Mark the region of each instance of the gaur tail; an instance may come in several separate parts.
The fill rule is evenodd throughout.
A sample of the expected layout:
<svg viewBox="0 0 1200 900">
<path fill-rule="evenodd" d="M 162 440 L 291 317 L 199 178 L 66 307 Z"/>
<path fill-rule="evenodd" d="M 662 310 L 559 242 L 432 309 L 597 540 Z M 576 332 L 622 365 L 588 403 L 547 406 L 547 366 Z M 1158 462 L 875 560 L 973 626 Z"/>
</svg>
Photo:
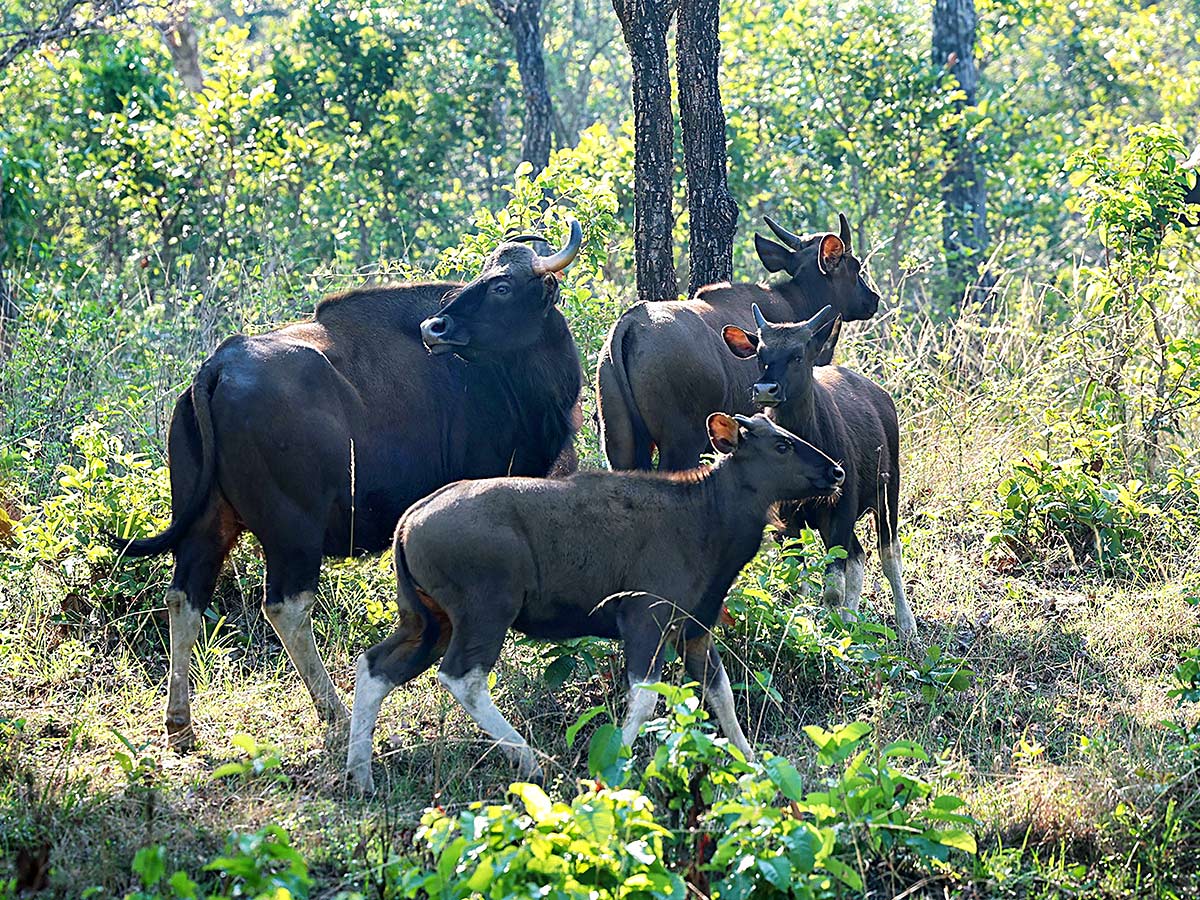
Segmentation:
<svg viewBox="0 0 1200 900">
<path fill-rule="evenodd" d="M 430 606 L 421 600 L 416 585 L 408 568 L 402 539 L 398 536 L 395 545 L 395 565 L 398 587 L 398 604 L 402 607 L 407 606 L 409 611 L 420 617 L 422 631 L 417 649 L 408 658 L 412 660 L 425 660 L 433 653 L 441 637 L 441 624 Z"/>
<path fill-rule="evenodd" d="M 651 437 L 634 399 L 628 376 L 625 345 L 632 319 L 632 310 L 617 321 L 607 342 L 602 350 L 597 369 L 597 391 L 603 450 L 613 470 L 651 469 L 653 444 Z"/>
<path fill-rule="evenodd" d="M 111 545 L 124 556 L 137 557 L 157 555 L 174 549 L 194 523 L 206 509 L 215 479 L 215 443 L 211 412 L 211 397 L 218 378 L 215 367 L 205 365 L 197 374 L 191 387 L 191 400 L 200 441 L 201 468 L 191 495 L 166 530 L 152 537 L 129 540 L 110 534 L 108 538 Z"/>
</svg>

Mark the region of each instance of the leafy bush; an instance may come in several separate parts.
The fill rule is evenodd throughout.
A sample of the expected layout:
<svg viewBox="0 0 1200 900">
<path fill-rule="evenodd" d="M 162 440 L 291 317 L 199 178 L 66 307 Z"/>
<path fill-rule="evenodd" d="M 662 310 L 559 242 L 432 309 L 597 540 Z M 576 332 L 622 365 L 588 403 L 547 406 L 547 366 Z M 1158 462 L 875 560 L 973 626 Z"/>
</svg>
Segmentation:
<svg viewBox="0 0 1200 900">
<path fill-rule="evenodd" d="M 1066 550 L 1074 564 L 1093 556 L 1101 567 L 1110 569 L 1124 560 L 1129 552 L 1144 540 L 1144 530 L 1149 518 L 1160 514 L 1145 483 L 1134 478 L 1122 484 L 1102 479 L 1097 470 L 1100 464 L 1077 457 L 1054 462 L 1038 449 L 1012 465 L 1009 474 L 999 483 L 1000 508 L 992 513 L 998 519 L 998 528 L 991 538 L 993 545 L 1003 545 L 1024 563 L 1038 559 L 1060 547 Z"/>
<path fill-rule="evenodd" d="M 250 900 L 306 900 L 315 884 L 304 858 L 291 844 L 287 833 L 277 826 L 269 825 L 255 832 L 245 833 L 233 832 L 227 842 L 225 852 L 206 865 L 204 871 L 213 874 L 221 885 L 215 892 L 205 892 L 185 871 L 177 870 L 168 879 L 166 851 L 161 845 L 151 845 L 138 850 L 131 867 L 141 882 L 141 889 L 126 895 L 125 900 L 222 900 L 226 898 L 246 898 Z"/>
<path fill-rule="evenodd" d="M 476 804 L 453 817 L 437 809 L 426 814 L 415 840 L 428 864 L 426 868 L 413 868 L 401 878 L 400 897 L 493 897 L 536 896 L 550 898 L 628 898 L 685 897 L 683 879 L 668 870 L 663 861 L 663 842 L 671 834 L 655 821 L 652 803 L 637 791 L 597 787 L 584 790 L 569 803 L 554 802 L 536 785 L 517 783 L 510 788 L 522 806 Z"/>
</svg>

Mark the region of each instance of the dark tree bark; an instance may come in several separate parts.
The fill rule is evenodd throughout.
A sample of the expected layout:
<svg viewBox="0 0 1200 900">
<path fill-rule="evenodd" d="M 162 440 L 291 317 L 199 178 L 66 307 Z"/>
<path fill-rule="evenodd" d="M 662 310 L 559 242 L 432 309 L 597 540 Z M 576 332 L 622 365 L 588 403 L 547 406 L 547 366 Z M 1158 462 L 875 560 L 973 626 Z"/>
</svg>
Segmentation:
<svg viewBox="0 0 1200 900">
<path fill-rule="evenodd" d="M 680 0 L 677 28 L 677 70 L 690 225 L 689 254 L 689 296 L 706 284 L 732 280 L 732 249 L 738 211 L 727 182 L 726 124 L 722 106 L 718 80 L 721 48 L 719 38 L 719 0 Z"/>
<path fill-rule="evenodd" d="M 621 24 L 624 40 L 630 52 L 632 73 L 632 101 L 635 130 L 635 267 L 639 300 L 669 300 L 678 297 L 678 284 L 674 267 L 672 195 L 674 163 L 674 124 L 671 106 L 671 90 L 666 37 L 678 0 L 613 0 L 614 9 Z"/>
<path fill-rule="evenodd" d="M 554 118 L 552 102 L 546 78 L 540 22 L 541 0 L 489 0 L 492 9 L 512 36 L 524 95 L 525 111 L 522 144 L 522 158 L 532 164 L 535 176 L 545 168 L 549 160 Z"/>
<path fill-rule="evenodd" d="M 943 210 L 943 245 L 946 258 L 948 282 L 947 297 L 952 306 L 958 306 L 970 293 L 973 299 L 985 300 L 990 277 L 980 275 L 982 257 L 988 242 L 986 218 L 986 187 L 984 175 L 979 166 L 977 147 L 965 136 L 965 128 L 960 126 L 949 137 L 947 148 L 950 164 L 942 182 Z M 976 15 L 974 0 L 935 0 L 933 14 L 932 56 L 934 65 L 955 75 L 966 97 L 959 104 L 959 109 L 976 104 L 978 73 L 975 59 Z"/>
</svg>

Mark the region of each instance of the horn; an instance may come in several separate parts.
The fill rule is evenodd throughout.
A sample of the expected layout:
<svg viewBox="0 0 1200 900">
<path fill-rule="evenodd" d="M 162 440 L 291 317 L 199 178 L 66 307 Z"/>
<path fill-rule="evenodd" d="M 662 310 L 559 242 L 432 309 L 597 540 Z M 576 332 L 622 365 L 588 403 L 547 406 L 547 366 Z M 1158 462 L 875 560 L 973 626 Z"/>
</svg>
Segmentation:
<svg viewBox="0 0 1200 900">
<path fill-rule="evenodd" d="M 804 323 L 804 327 L 814 333 L 837 317 L 833 310 L 832 306 L 827 305 Z"/>
<path fill-rule="evenodd" d="M 839 212 L 839 216 L 840 232 L 839 236 L 845 247 L 846 252 L 850 252 L 851 244 L 851 229 L 847 218 L 844 214 Z"/>
<path fill-rule="evenodd" d="M 510 234 L 506 234 L 503 239 L 504 242 L 517 242 L 521 243 L 546 242 L 545 236 L 537 233 L 529 232 L 528 233 Z"/>
<path fill-rule="evenodd" d="M 805 242 L 803 238 L 787 230 L 780 225 L 769 216 L 764 216 L 764 221 L 779 239 L 780 241 L 793 250 L 800 250 L 804 248 Z"/>
<path fill-rule="evenodd" d="M 754 423 L 752 419 L 744 415 L 738 414 L 733 416 L 736 423 L 745 428 L 750 429 L 754 428 Z"/>
<path fill-rule="evenodd" d="M 568 217 L 570 229 L 570 234 L 566 245 L 550 256 L 535 256 L 532 265 L 532 269 L 535 274 L 540 275 L 558 272 L 566 268 L 577 257 L 582 245 L 582 231 L 579 222 L 572 217 Z"/>
<path fill-rule="evenodd" d="M 762 314 L 760 309 L 756 302 L 752 306 L 752 312 L 757 326 L 760 331 L 765 330 L 769 324 Z"/>
</svg>

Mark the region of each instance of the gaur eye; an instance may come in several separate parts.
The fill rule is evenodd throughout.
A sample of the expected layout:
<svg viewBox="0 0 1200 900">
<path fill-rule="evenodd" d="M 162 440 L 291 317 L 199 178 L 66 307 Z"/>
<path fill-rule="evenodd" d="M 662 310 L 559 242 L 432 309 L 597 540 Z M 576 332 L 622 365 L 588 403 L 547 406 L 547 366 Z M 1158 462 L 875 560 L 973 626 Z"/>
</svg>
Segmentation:
<svg viewBox="0 0 1200 900">
<path fill-rule="evenodd" d="M 493 283 L 492 290 L 494 294 L 503 296 L 511 293 L 511 286 L 506 282 L 502 282 Z"/>
<path fill-rule="evenodd" d="M 775 446 L 778 453 L 783 454 L 791 453 L 792 447 L 788 442 L 782 441 L 778 441 Z"/>
</svg>

